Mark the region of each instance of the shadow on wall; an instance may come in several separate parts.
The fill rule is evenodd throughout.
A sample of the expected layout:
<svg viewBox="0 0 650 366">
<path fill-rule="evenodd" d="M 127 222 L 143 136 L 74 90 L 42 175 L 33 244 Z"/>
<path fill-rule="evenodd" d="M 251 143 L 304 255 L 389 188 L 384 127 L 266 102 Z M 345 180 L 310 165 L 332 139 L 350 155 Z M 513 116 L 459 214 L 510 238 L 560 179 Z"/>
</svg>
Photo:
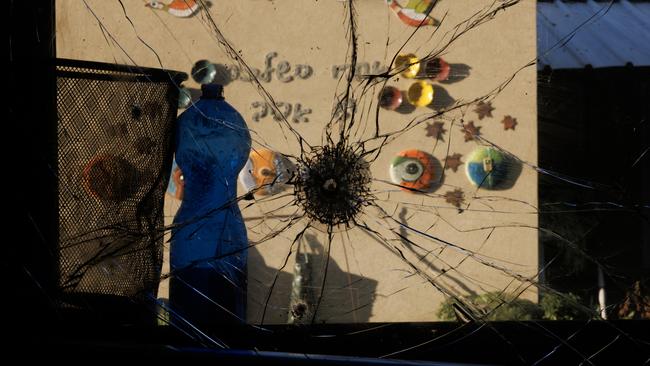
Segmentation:
<svg viewBox="0 0 650 366">
<path fill-rule="evenodd" d="M 425 256 L 421 257 L 420 262 L 426 265 L 428 272 L 434 273 L 436 277 L 442 276 L 448 283 L 467 294 L 476 295 L 476 292 L 467 285 L 466 281 L 459 277 L 459 275 L 454 271 L 447 272 L 442 266 L 436 265 L 435 261 L 439 258 L 435 255 L 430 256 Z M 403 226 L 400 226 L 399 231 L 402 243 L 403 243 L 405 248 L 414 254 L 419 255 L 419 254 L 416 250 L 416 243 L 411 241 L 409 237 L 409 232 L 405 227 L 409 227 L 408 222 L 408 212 L 407 208 L 402 208 L 398 216 L 400 221 Z M 437 286 L 444 286 L 441 281 Z M 444 264 L 444 261 L 439 263 Z"/>
<path fill-rule="evenodd" d="M 296 252 L 293 273 L 280 272 L 272 285 L 278 269 L 267 266 L 257 249 L 251 248 L 249 252 L 248 315 L 248 322 L 255 324 L 272 324 L 353 323 L 368 322 L 372 313 L 372 307 L 377 286 L 377 281 L 343 271 L 334 259 L 330 259 L 324 284 L 323 282 L 327 256 L 326 248 L 318 241 L 315 235 L 306 234 L 303 241 Z M 272 296 L 268 297 L 272 287 Z"/>
<path fill-rule="evenodd" d="M 434 98 L 431 104 L 430 103 L 427 107 L 435 111 L 438 111 L 446 109 L 452 106 L 456 101 L 448 92 L 446 89 L 436 84 L 433 85 L 434 93 Z"/>
<path fill-rule="evenodd" d="M 452 84 L 463 80 L 469 76 L 471 68 L 469 65 L 460 63 L 450 64 L 451 71 L 448 78 L 439 82 L 442 84 Z"/>
</svg>

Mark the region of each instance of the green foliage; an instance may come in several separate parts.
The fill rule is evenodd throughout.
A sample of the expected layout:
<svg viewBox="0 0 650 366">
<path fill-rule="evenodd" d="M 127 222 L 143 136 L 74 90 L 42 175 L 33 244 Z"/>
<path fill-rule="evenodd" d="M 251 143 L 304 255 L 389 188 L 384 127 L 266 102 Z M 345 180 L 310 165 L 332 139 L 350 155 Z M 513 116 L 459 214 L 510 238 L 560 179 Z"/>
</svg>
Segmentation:
<svg viewBox="0 0 650 366">
<path fill-rule="evenodd" d="M 544 313 L 544 319 L 549 320 L 575 320 L 585 318 L 585 315 L 579 310 L 580 298 L 576 295 L 572 293 L 565 294 L 562 296 L 552 293 L 547 293 L 542 298 L 540 302 L 540 306 Z"/>
<path fill-rule="evenodd" d="M 474 295 L 464 298 L 458 307 L 472 310 L 470 311 L 476 319 L 494 321 L 554 320 L 572 320 L 583 318 L 577 307 L 580 299 L 575 294 L 568 294 L 564 296 L 549 294 L 544 295 L 541 302 L 537 304 L 529 300 L 517 298 L 514 294 L 505 294 L 498 292 L 491 292 L 478 295 Z M 438 310 L 437 315 L 440 320 L 452 321 L 457 319 L 453 298 L 443 302 Z"/>
<path fill-rule="evenodd" d="M 443 301 L 438 309 L 437 314 L 436 314 L 439 320 L 445 321 L 449 321 L 456 320 L 454 309 L 452 305 L 454 300 L 450 299 L 445 299 L 447 300 Z"/>
</svg>

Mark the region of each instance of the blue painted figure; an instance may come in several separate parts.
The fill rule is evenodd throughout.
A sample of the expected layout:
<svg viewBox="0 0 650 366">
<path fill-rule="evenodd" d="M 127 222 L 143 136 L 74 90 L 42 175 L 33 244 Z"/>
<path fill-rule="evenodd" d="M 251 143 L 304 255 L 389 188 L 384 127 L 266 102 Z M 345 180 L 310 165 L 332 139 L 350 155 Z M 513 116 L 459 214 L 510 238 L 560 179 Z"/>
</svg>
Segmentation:
<svg viewBox="0 0 650 366">
<path fill-rule="evenodd" d="M 247 263 L 247 237 L 245 225 L 235 199 L 237 195 L 237 176 L 249 157 L 251 138 L 245 122 L 239 113 L 224 100 L 222 85 L 211 84 L 202 86 L 203 97 L 179 116 L 176 134 L 176 161 L 183 174 L 184 182 L 183 200 L 174 220 L 170 254 L 172 274 L 170 281 L 170 309 L 175 323 L 180 325 L 187 321 L 195 325 L 206 325 L 239 322 L 245 319 Z"/>
</svg>

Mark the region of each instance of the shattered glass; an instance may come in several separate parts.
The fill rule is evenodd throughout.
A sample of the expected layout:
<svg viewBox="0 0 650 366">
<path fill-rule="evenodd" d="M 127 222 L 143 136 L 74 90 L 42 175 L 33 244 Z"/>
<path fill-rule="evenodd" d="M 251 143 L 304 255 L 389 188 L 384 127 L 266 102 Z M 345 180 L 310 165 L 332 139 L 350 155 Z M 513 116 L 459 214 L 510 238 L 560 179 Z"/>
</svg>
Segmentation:
<svg viewBox="0 0 650 366">
<path fill-rule="evenodd" d="M 442 1 L 345 1 L 325 0 L 295 3 L 275 0 L 105 2 L 88 0 L 57 3 L 57 47 L 59 56 L 182 71 L 190 76 L 180 89 L 179 113 L 196 107 L 202 84 L 224 84 L 225 99 L 243 115 L 252 139 L 250 157 L 238 178 L 236 198 L 194 218 L 172 222 L 183 198 L 183 167 L 169 161 L 159 184 L 169 184 L 164 204 L 165 222 L 153 239 L 164 255 L 158 280 L 141 282 L 136 293 L 118 292 L 146 308 L 159 326 L 177 330 L 187 341 L 216 349 L 242 345 L 203 323 L 189 321 L 169 300 L 169 280 L 177 277 L 218 310 L 229 300 L 206 294 L 182 281 L 183 268 L 169 267 L 172 233 L 237 206 L 242 213 L 248 241 L 244 248 L 202 259 L 215 267 L 213 275 L 224 276 L 216 267 L 233 255 L 248 257 L 246 316 L 227 311 L 230 320 L 249 331 L 266 335 L 281 332 L 277 326 L 291 324 L 309 333 L 315 349 L 329 338 L 362 340 L 404 322 L 455 324 L 447 334 L 431 333 L 358 355 L 408 359 L 416 351 L 449 347 L 483 329 L 493 333 L 496 342 L 510 348 L 517 335 L 502 331 L 497 322 L 513 321 L 548 341 L 543 353 L 512 349 L 515 364 L 548 364 L 559 350 L 570 353 L 576 364 L 598 364 L 598 358 L 620 347 L 648 362 L 648 339 L 622 330 L 617 320 L 650 319 L 648 200 L 648 139 L 648 108 L 634 109 L 644 99 L 631 91 L 607 90 L 599 103 L 591 94 L 605 82 L 584 86 L 592 71 L 538 70 L 534 2 L 522 0 Z M 138 281 L 128 266 L 121 265 L 118 251 L 92 270 L 105 272 L 107 281 Z M 109 243 L 136 231 L 115 224 L 86 233 L 79 244 L 97 245 L 97 231 Z M 586 348 L 572 343 L 597 322 L 606 326 L 609 337 Z M 324 325 L 374 323 L 357 331 L 323 330 Z M 548 321 L 573 321 L 575 333 L 559 332 L 546 325 Z M 92 292 L 80 279 L 64 282 L 67 292 Z M 611 2 L 600 2 L 592 17 L 606 19 Z M 265 350 L 266 341 L 253 337 L 242 347 Z M 573 32 L 544 52 L 549 54 L 565 48 Z M 589 129 L 588 118 L 607 120 Z M 636 89 L 648 95 L 648 80 Z M 618 74 L 614 79 L 643 83 Z"/>
</svg>

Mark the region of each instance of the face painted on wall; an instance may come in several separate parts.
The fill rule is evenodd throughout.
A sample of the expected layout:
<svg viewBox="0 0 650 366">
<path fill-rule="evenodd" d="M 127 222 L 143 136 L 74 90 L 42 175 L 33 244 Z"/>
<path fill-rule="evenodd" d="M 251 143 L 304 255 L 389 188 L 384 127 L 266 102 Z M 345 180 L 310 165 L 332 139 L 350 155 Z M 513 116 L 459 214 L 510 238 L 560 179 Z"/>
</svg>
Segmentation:
<svg viewBox="0 0 650 366">
<path fill-rule="evenodd" d="M 412 192 L 428 190 L 434 182 L 435 177 L 435 173 L 433 157 L 427 153 L 416 149 L 411 149 L 400 152 L 392 161 L 390 167 L 390 177 L 392 182 L 401 186 L 402 190 Z"/>
<path fill-rule="evenodd" d="M 239 181 L 248 193 L 252 191 L 257 195 L 272 195 L 283 191 L 286 187 L 286 183 L 291 177 L 295 169 L 294 165 L 283 155 L 267 149 L 254 149 L 251 152 L 247 163 L 239 174 Z"/>
</svg>

